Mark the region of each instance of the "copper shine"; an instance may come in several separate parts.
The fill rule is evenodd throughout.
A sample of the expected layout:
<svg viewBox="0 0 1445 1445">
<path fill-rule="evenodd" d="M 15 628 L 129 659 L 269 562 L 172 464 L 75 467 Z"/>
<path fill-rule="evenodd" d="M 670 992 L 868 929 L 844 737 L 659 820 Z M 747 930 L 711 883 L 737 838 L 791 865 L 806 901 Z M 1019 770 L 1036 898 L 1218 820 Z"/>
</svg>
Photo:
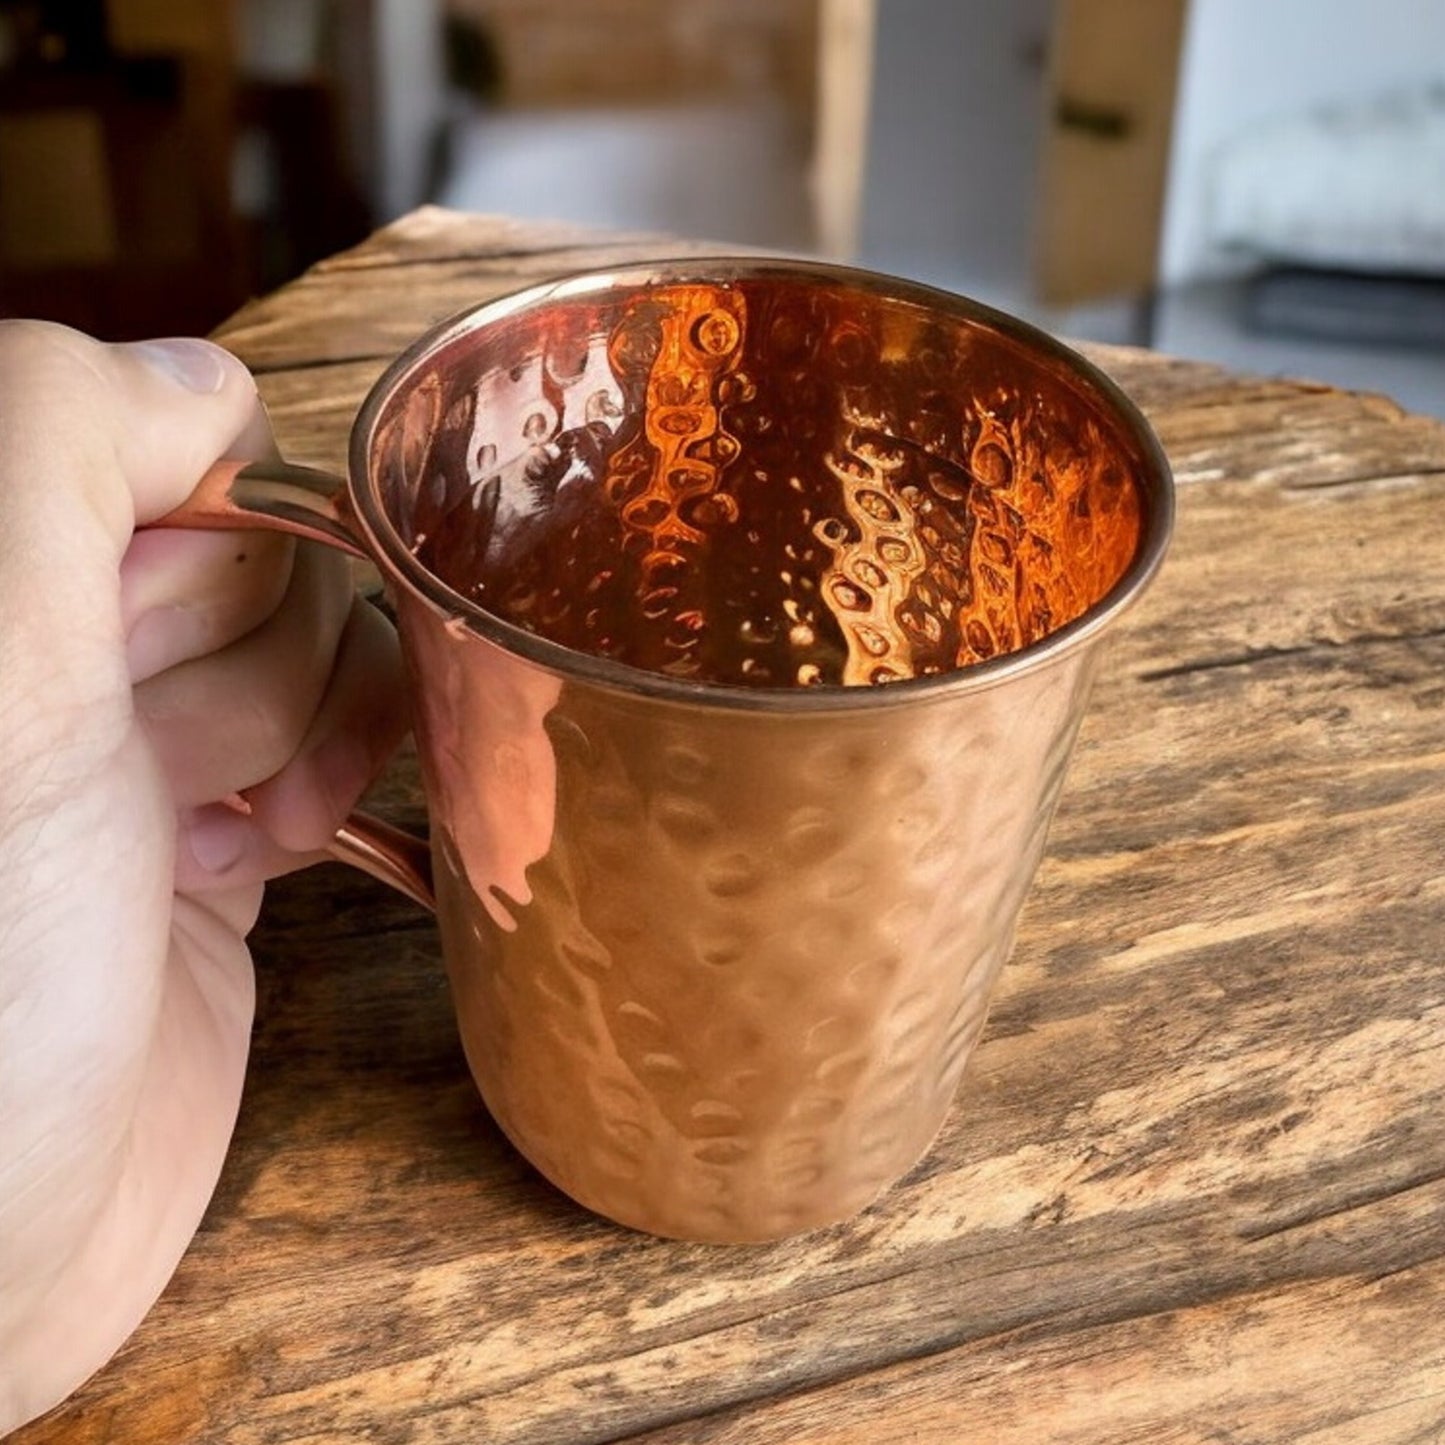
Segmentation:
<svg viewBox="0 0 1445 1445">
<path fill-rule="evenodd" d="M 1172 485 L 1163 453 L 1135 408 L 1089 363 L 1026 325 L 958 297 L 866 273 L 802 262 L 722 258 L 658 263 L 564 278 L 472 310 L 429 333 L 394 363 L 365 402 L 352 434 L 350 491 L 294 469 L 220 467 L 171 524 L 273 525 L 364 548 L 385 575 L 404 639 L 429 806 L 436 905 L 466 1056 L 491 1113 L 535 1167 L 582 1204 L 630 1226 L 683 1239 L 754 1242 L 804 1231 L 856 1213 L 912 1166 L 940 1128 L 979 1032 L 1057 801 L 1106 628 L 1158 570 L 1172 522 Z M 425 896 L 404 846 L 359 826 L 342 841 L 348 856 Z"/>
</svg>

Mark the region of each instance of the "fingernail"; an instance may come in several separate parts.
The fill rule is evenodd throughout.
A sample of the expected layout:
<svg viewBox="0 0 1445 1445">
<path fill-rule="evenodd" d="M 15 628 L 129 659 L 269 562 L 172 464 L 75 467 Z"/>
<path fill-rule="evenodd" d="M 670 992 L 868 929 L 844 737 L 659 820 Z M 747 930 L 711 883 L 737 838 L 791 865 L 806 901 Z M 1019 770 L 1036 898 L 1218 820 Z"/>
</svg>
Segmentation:
<svg viewBox="0 0 1445 1445">
<path fill-rule="evenodd" d="M 226 454 L 229 459 L 248 461 L 275 460 L 280 458 L 280 453 L 268 415 L 258 399 L 251 415 L 243 429 L 228 447 Z"/>
<path fill-rule="evenodd" d="M 248 818 L 220 805 L 197 811 L 187 827 L 187 842 L 193 857 L 202 869 L 214 875 L 223 874 L 240 861 L 246 850 L 252 826 Z"/>
<path fill-rule="evenodd" d="M 130 343 L 127 348 L 132 354 L 154 370 L 193 393 L 208 395 L 218 393 L 224 386 L 229 369 L 220 348 L 199 339 L 181 337 Z"/>
</svg>

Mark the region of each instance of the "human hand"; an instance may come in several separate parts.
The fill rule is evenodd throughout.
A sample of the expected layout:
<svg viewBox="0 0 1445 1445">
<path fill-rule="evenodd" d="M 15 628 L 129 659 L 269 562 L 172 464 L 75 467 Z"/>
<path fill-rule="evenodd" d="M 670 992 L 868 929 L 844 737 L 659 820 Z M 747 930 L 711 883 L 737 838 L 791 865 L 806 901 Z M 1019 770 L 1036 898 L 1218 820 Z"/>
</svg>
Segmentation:
<svg viewBox="0 0 1445 1445">
<path fill-rule="evenodd" d="M 269 534 L 135 531 L 183 502 L 211 461 L 269 450 L 269 435 L 246 369 L 220 349 L 196 340 L 109 347 L 57 326 L 0 322 L 0 1435 L 53 1406 L 107 1360 L 152 1306 L 192 1237 L 218 1176 L 239 1103 L 253 1007 L 253 975 L 244 937 L 256 918 L 263 880 L 313 860 L 404 731 L 396 640 L 384 618 L 352 595 L 344 558 Z M 252 809 L 249 817 L 224 801 L 243 790 Z"/>
</svg>

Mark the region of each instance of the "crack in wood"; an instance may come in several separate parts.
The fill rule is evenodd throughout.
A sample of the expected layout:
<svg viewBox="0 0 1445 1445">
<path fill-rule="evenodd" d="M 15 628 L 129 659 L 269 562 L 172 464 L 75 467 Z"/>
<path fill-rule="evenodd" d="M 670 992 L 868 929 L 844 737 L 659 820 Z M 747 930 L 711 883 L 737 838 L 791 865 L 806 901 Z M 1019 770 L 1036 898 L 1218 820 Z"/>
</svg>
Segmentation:
<svg viewBox="0 0 1445 1445">
<path fill-rule="evenodd" d="M 905 1365 L 922 1363 L 970 1347 L 985 1347 L 1006 1342 L 1035 1345 L 1069 1335 L 1083 1336 L 1129 1325 L 1217 1307 L 1258 1293 L 1257 1286 L 1240 1283 L 1236 1288 L 1226 1286 L 1181 1300 L 1139 1301 L 1144 1307 L 1073 1311 L 1023 1321 L 1007 1328 L 970 1335 L 964 1332 L 951 1339 L 940 1337 L 912 1349 L 899 1349 L 884 1362 L 871 1361 L 858 1368 L 845 1369 L 790 1380 L 791 1388 L 745 1390 L 706 1409 L 689 1413 L 684 1409 L 659 1410 L 653 1418 L 635 1418 L 621 1433 L 585 1437 L 585 1445 L 621 1445 L 680 1424 L 695 1427 L 742 1417 L 749 1408 L 761 1404 L 769 1407 L 843 1385 L 865 1385 L 872 1377 L 883 1383 Z M 1130 1346 L 1102 1336 L 1095 1340 L 1078 1340 L 1070 1357 L 1077 1362 L 1101 1360 L 1126 1354 Z M 1342 1419 L 1350 1419 L 1436 1397 L 1437 1391 L 1358 1412 Z M 1406 1273 L 1426 1261 L 1415 1261 L 1377 1277 Z M 1377 1276 L 1364 1276 L 1371 1283 Z"/>
<path fill-rule="evenodd" d="M 1397 1412 L 1412 1405 L 1439 1399 L 1445 1401 L 1445 1386 L 1440 1389 L 1406 1396 L 1378 1405 L 1364 1405 L 1330 1423 L 1351 1423 L 1364 1420 L 1374 1416 Z M 1430 1434 L 1421 1434 L 1406 1438 L 1398 1445 L 1413 1445 L 1417 1441 L 1422 1445 L 1441 1445 L 1445 1440 L 1445 1427 L 1428 1427 Z M 1296 1439 L 1307 1440 L 1318 1431 L 1312 1427 L 1308 1435 L 1291 1437 Z M 1445 1418 L 1445 1410 L 1441 1410 L 1442 1418 Z"/>
<path fill-rule="evenodd" d="M 876 1376 L 885 1377 L 902 1365 L 1010 1341 L 1034 1343 L 1085 1335 L 1111 1327 L 1190 1313 L 1260 1294 L 1259 1270 L 1223 1271 L 1211 1267 L 1211 1259 L 1185 1250 L 1145 1271 L 1128 1270 L 1129 1244 L 1120 1240 L 1103 1249 L 1088 1249 L 1097 1270 L 1093 1289 L 1084 1289 L 1079 1304 L 1063 1305 L 1045 1288 L 1016 1292 L 1015 1308 L 1003 1310 L 982 1329 L 974 1318 L 938 1318 L 910 1341 L 895 1339 L 885 1361 L 869 1355 L 837 1356 L 833 1369 L 815 1355 L 812 1371 L 795 1363 L 782 1381 L 764 1371 L 703 1410 L 690 1413 L 669 1394 L 649 1403 L 633 1399 L 634 1412 L 620 1433 L 571 1435 L 582 1445 L 607 1445 L 682 1423 L 691 1424 Z M 718 1353 L 726 1353 L 725 1340 L 735 1331 L 762 1322 L 784 1323 L 774 1308 L 680 1332 L 675 1328 L 636 1340 L 631 1348 L 569 1368 L 581 1389 L 615 1378 L 626 1363 L 713 1339 Z M 903 1270 L 881 1273 L 813 1298 L 794 1301 L 781 1316 L 801 1315 L 825 1305 L 832 1309 L 856 1295 L 864 1302 L 855 1317 L 867 1320 L 869 1296 L 911 1278 L 932 1278 L 947 1292 L 949 1271 L 966 1257 L 920 1262 Z M 1021 1266 L 1006 1255 L 1001 1269 L 966 1281 L 973 1296 L 985 1294 L 989 1282 L 1036 1274 L 1079 1253 L 1078 1231 L 1061 1230 L 1056 1249 L 1043 1259 L 1036 1255 Z M 462 1393 L 412 1410 L 415 1418 L 486 1405 L 533 1387 L 549 1373 L 544 1367 L 537 1374 L 509 1382 L 501 1397 L 482 1390 Z M 1306 1260 L 1285 1273 L 1289 1279 L 1371 1279 L 1375 1276 L 1357 1268 L 1310 1267 Z M 1375 1274 L 1403 1274 L 1437 1257 L 1414 1255 Z M 553 1420 L 544 1414 L 531 1423 L 540 1433 L 521 1438 L 546 1439 Z M 1086 1358 L 1090 1340 L 1073 1345 L 1074 1358 Z M 1086 1226 L 1081 1233 L 1091 1246 L 1100 1244 L 1096 1231 Z M 1182 1212 L 1206 1224 L 1210 1210 Z M 1380 1202 L 1410 1192 L 1407 1188 L 1379 1195 Z M 1296 1247 L 1284 1243 L 1273 1247 L 1293 1257 Z"/>
<path fill-rule="evenodd" d="M 1424 478 L 1445 475 L 1445 465 L 1414 467 L 1396 472 L 1365 472 L 1339 477 L 1328 477 L 1318 480 L 1281 480 L 1277 484 L 1282 491 L 1293 493 L 1310 493 L 1334 490 L 1351 486 L 1406 484 Z"/>
<path fill-rule="evenodd" d="M 1148 683 L 1239 667 L 1249 667 L 1255 664 L 1337 654 L 1347 649 L 1406 643 L 1435 641 L 1445 637 L 1445 625 L 1439 628 L 1393 633 L 1364 633 L 1342 640 L 1318 638 L 1299 645 L 1251 649 L 1240 653 L 1140 671 L 1136 676 L 1139 681 Z"/>
<path fill-rule="evenodd" d="M 1256 1243 L 1369 1208 L 1445 1181 L 1445 1168 L 1424 1174 L 1340 1202 L 1332 1207 L 1316 1212 L 1301 1213 L 1262 1225 L 1242 1227 L 1238 1232 L 1239 1237 L 1249 1243 Z M 1423 1259 L 1445 1256 L 1445 1235 L 1441 1235 L 1439 1251 Z"/>
</svg>

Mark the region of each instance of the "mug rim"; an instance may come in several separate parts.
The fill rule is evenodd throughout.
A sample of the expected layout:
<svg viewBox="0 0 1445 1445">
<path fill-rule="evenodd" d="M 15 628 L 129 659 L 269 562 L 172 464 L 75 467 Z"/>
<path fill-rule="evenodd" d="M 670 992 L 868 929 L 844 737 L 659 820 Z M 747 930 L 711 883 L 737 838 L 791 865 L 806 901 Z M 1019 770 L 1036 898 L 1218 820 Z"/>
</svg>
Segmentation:
<svg viewBox="0 0 1445 1445">
<path fill-rule="evenodd" d="M 683 256 L 564 272 L 465 308 L 427 329 L 398 355 L 370 388 L 350 431 L 348 454 L 348 487 L 352 509 L 374 561 L 446 620 L 463 619 L 471 632 L 557 676 L 635 695 L 733 710 L 808 714 L 872 709 L 982 691 L 1046 666 L 1093 640 L 1139 597 L 1160 569 L 1173 532 L 1176 486 L 1163 447 L 1137 404 L 1096 364 L 1040 328 L 970 297 L 884 273 L 809 259 L 719 253 Z M 369 462 L 380 412 L 413 372 L 440 350 L 493 323 L 546 304 L 623 285 L 727 283 L 767 279 L 824 282 L 915 305 L 988 327 L 1036 356 L 1106 406 L 1137 448 L 1142 466 L 1137 482 L 1143 518 L 1135 556 L 1108 591 L 1075 619 L 1022 648 L 952 670 L 879 685 L 752 686 L 675 677 L 572 648 L 511 623 L 450 587 L 414 555 L 387 514 Z"/>
</svg>

